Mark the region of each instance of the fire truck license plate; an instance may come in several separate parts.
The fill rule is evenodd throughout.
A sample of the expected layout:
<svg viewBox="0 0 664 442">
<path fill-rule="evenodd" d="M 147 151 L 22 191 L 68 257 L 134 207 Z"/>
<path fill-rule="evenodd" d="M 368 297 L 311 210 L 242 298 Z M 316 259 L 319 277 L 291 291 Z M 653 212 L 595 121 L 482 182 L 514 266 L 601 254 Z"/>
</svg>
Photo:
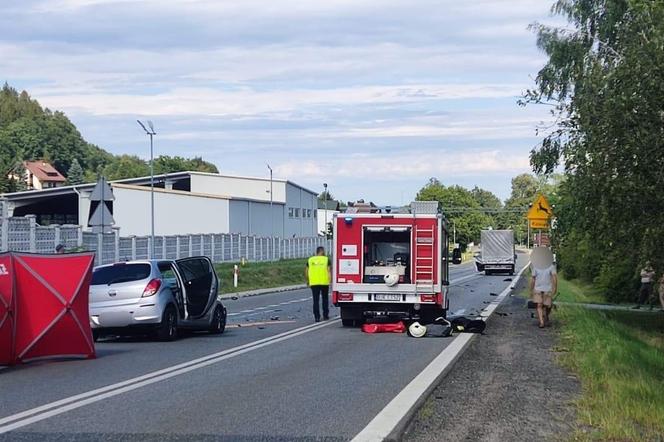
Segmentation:
<svg viewBox="0 0 664 442">
<path fill-rule="evenodd" d="M 375 300 L 378 301 L 400 301 L 401 299 L 401 295 L 397 294 L 376 294 L 375 296 Z"/>
</svg>

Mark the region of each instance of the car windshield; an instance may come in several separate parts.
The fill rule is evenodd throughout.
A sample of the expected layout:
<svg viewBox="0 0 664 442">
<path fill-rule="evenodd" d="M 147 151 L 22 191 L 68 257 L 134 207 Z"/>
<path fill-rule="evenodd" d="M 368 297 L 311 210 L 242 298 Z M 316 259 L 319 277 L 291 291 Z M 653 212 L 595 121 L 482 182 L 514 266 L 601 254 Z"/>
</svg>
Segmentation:
<svg viewBox="0 0 664 442">
<path fill-rule="evenodd" d="M 97 268 L 93 272 L 91 285 L 109 285 L 117 283 L 136 281 L 145 279 L 151 274 L 151 268 L 149 264 L 119 264 L 115 265 Z"/>
</svg>

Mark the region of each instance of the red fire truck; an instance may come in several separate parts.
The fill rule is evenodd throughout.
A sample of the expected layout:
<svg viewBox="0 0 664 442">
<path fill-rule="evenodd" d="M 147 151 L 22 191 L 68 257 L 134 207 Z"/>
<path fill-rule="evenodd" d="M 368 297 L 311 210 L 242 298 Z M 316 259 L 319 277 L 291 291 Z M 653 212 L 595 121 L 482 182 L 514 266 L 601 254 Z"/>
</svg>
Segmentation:
<svg viewBox="0 0 664 442">
<path fill-rule="evenodd" d="M 368 319 L 377 320 L 415 320 L 428 323 L 445 314 L 448 308 L 449 262 L 448 256 L 449 238 L 445 220 L 439 210 L 437 202 L 426 202 L 418 201 L 411 204 L 408 210 L 399 210 L 371 208 L 359 211 L 352 207 L 345 213 L 335 214 L 333 221 L 333 266 L 332 299 L 334 305 L 340 308 L 343 326 L 356 326 Z M 457 264 L 461 262 L 460 251 L 454 249 L 452 263 Z M 354 209 L 357 213 L 348 213 Z"/>
</svg>

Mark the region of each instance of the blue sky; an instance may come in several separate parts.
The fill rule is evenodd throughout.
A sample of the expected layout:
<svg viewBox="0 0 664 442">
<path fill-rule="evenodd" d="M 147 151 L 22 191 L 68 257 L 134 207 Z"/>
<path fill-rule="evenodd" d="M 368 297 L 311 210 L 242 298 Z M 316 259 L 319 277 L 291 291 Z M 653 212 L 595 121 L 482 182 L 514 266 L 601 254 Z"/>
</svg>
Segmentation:
<svg viewBox="0 0 664 442">
<path fill-rule="evenodd" d="M 158 133 L 154 143 L 157 154 L 200 156 L 216 164 L 223 173 L 266 176 L 268 161 L 277 174 L 318 191 L 326 181 L 332 194 L 344 200 L 363 198 L 386 204 L 407 203 L 432 176 L 446 184 L 479 185 L 507 199 L 513 175 L 529 171 L 528 153 L 538 141 L 534 129 L 549 118 L 544 108 L 516 106 L 517 97 L 528 87 L 545 60 L 527 26 L 534 21 L 551 22 L 549 0 L 312 0 L 306 1 L 284 0 L 27 0 L 5 4 L 0 19 L 0 79 L 28 91 L 45 106 L 65 111 L 86 139 L 114 153 L 130 153 L 146 158 L 149 154 L 147 141 L 135 119 L 152 119 Z"/>
</svg>

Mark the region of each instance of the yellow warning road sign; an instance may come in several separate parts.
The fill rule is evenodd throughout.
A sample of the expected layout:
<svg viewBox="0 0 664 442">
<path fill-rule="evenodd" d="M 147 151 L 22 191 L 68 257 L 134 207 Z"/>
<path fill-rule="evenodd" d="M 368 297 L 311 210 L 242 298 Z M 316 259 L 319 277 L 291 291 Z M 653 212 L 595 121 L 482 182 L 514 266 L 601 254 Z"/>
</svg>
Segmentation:
<svg viewBox="0 0 664 442">
<path fill-rule="evenodd" d="M 552 208 L 545 196 L 540 194 L 536 200 L 532 205 L 529 210 L 527 214 L 527 219 L 532 221 L 533 220 L 541 220 L 548 221 L 552 217 L 553 213 Z"/>
<path fill-rule="evenodd" d="M 549 225 L 548 220 L 538 219 L 531 219 L 529 220 L 530 228 L 535 229 L 548 229 Z"/>
</svg>

